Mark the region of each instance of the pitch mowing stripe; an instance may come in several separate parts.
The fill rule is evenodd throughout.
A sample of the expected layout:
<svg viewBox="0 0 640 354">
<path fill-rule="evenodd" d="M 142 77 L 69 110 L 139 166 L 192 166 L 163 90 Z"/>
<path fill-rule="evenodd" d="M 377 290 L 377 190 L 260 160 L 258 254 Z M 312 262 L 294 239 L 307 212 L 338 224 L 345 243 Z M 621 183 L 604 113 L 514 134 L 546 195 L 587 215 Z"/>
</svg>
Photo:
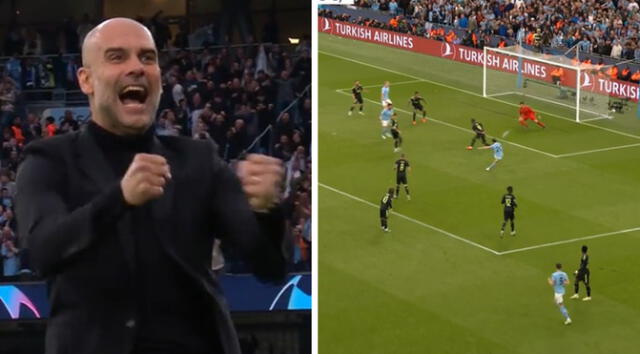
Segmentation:
<svg viewBox="0 0 640 354">
<path fill-rule="evenodd" d="M 396 212 L 392 211 L 391 213 L 411 222 L 438 232 L 444 235 L 455 239 L 484 250 L 499 256 L 509 254 L 522 252 L 542 248 L 586 240 L 628 233 L 636 231 L 640 231 L 640 227 L 631 228 L 622 230 L 598 234 L 581 237 L 526 247 L 499 252 L 487 247 L 454 234 L 447 231 Z M 375 204 L 322 183 L 318 183 L 319 186 L 351 199 L 373 207 L 378 208 L 379 206 Z"/>
<path fill-rule="evenodd" d="M 634 228 L 626 229 L 617 231 L 587 236 L 565 240 L 554 242 L 533 246 L 516 249 L 500 252 L 498 254 L 502 255 L 520 252 L 536 249 L 558 245 L 570 243 L 578 241 L 586 240 L 616 235 L 637 231 L 640 231 L 640 227 L 636 227 Z"/>
<path fill-rule="evenodd" d="M 480 97 L 497 102 L 516 107 L 520 106 L 519 105 L 491 97 L 485 97 L 480 94 L 438 82 L 422 78 L 401 72 L 367 63 L 324 51 L 318 50 L 318 53 L 320 53 L 347 61 L 353 62 L 362 65 L 371 67 L 380 70 L 411 78 L 454 90 L 478 97 Z M 583 122 L 577 123 L 579 124 L 607 131 L 612 133 L 630 137 L 636 139 L 640 139 L 640 136 L 626 133 L 592 124 Z M 574 119 L 567 118 L 553 113 L 539 110 L 538 112 L 561 119 L 576 123 Z"/>
<path fill-rule="evenodd" d="M 500 255 L 500 252 L 494 250 L 477 243 L 464 238 L 434 226 L 425 223 L 399 213 L 392 211 L 391 213 L 399 217 L 419 225 L 440 233 L 446 236 L 450 237 L 481 249 L 491 253 L 495 255 Z M 317 184 L 322 187 L 344 196 L 375 208 L 378 208 L 379 206 L 375 204 L 365 200 L 322 183 Z"/>
<path fill-rule="evenodd" d="M 412 83 L 421 82 L 424 80 L 420 79 L 415 79 L 417 80 L 412 80 L 397 82 L 393 82 L 394 86 L 397 85 L 408 84 Z M 362 86 L 363 88 L 367 88 L 382 87 L 383 85 L 384 84 L 380 84 L 376 85 L 370 85 Z M 344 91 L 351 90 L 352 88 L 353 87 L 350 87 L 346 88 L 339 89 L 337 90 Z M 350 91 L 349 94 L 351 94 Z"/>
<path fill-rule="evenodd" d="M 499 138 L 499 140 L 515 146 L 553 158 L 557 158 L 558 156 L 550 153 L 539 150 L 507 140 L 503 138 Z M 464 131 L 470 133 L 474 133 L 472 130 L 465 128 L 443 121 L 435 119 L 431 117 L 426 117 L 431 121 L 453 128 Z M 378 105 L 381 105 L 381 103 L 377 101 L 367 98 L 363 99 Z M 413 113 L 400 108 L 394 108 L 394 110 L 406 113 L 407 114 Z M 337 90 L 334 92 L 346 95 L 352 95 L 343 91 Z M 486 135 L 490 138 L 494 137 L 498 140 L 498 136 Z"/>
</svg>

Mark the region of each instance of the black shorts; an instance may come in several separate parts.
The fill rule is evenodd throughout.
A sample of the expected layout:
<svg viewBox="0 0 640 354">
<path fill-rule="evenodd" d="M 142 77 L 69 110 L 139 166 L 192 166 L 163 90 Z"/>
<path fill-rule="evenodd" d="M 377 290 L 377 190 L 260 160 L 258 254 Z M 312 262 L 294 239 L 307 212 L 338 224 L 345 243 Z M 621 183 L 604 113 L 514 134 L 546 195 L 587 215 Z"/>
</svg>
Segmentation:
<svg viewBox="0 0 640 354">
<path fill-rule="evenodd" d="M 513 220 L 512 221 L 515 219 L 515 215 L 514 210 L 504 210 L 504 219 L 505 221 L 509 220 Z"/>
<path fill-rule="evenodd" d="M 362 96 L 355 96 L 354 102 L 352 103 L 357 104 L 363 105 L 361 104 L 363 104 L 363 100 Z"/>
<path fill-rule="evenodd" d="M 416 105 L 413 105 L 414 110 L 420 111 L 424 111 L 424 107 L 420 104 Z"/>
<path fill-rule="evenodd" d="M 399 139 L 400 135 L 398 131 L 394 129 L 391 130 L 391 131 L 393 139 Z"/>
<path fill-rule="evenodd" d="M 387 218 L 388 216 L 388 211 L 389 213 L 388 209 L 381 208 L 380 211 L 380 218 Z"/>
<path fill-rule="evenodd" d="M 397 174 L 396 180 L 396 184 L 398 185 L 403 184 L 408 184 L 407 181 L 407 177 L 405 173 L 399 173 L 401 174 Z"/>
<path fill-rule="evenodd" d="M 577 276 L 576 274 L 576 282 L 582 281 L 583 282 L 587 285 L 589 285 L 590 277 L 590 272 L 588 269 L 584 271 L 580 271 L 579 269 Z"/>
</svg>

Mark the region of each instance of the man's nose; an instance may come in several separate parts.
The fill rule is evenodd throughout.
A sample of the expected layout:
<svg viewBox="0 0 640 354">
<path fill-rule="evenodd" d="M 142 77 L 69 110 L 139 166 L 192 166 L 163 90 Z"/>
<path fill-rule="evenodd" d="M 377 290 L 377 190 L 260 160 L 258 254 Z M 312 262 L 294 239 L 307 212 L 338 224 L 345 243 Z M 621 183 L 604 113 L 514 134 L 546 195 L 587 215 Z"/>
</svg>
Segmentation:
<svg viewBox="0 0 640 354">
<path fill-rule="evenodd" d="M 138 77 L 143 75 L 144 73 L 144 66 L 142 62 L 137 57 L 133 57 L 130 61 L 128 68 L 127 75 Z"/>
</svg>

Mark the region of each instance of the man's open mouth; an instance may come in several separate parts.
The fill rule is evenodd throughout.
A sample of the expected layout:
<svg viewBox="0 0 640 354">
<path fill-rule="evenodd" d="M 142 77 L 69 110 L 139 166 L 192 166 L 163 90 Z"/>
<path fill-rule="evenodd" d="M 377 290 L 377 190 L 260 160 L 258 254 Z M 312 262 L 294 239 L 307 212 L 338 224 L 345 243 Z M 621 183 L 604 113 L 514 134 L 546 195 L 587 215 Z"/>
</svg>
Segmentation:
<svg viewBox="0 0 640 354">
<path fill-rule="evenodd" d="M 125 105 L 134 104 L 144 104 L 148 96 L 148 92 L 146 87 L 138 85 L 127 85 L 120 91 L 119 96 L 120 101 Z"/>
</svg>

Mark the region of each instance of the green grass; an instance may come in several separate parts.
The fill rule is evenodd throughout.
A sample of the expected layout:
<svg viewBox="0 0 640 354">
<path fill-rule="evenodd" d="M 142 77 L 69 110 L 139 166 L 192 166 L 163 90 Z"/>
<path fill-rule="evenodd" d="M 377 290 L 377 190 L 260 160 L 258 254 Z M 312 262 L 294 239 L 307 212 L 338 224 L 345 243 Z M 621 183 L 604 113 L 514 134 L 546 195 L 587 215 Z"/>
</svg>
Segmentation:
<svg viewBox="0 0 640 354">
<path fill-rule="evenodd" d="M 634 111 L 614 118 L 577 125 L 572 110 L 542 102 L 529 102 L 543 114 L 547 129 L 519 127 L 516 106 L 481 97 L 482 68 L 407 52 L 320 34 L 318 91 L 319 97 L 319 353 L 581 353 L 635 353 L 640 329 L 640 282 L 635 279 L 640 267 L 637 251 L 640 245 L 640 230 L 552 245 L 545 244 L 640 227 L 640 190 L 639 186 L 640 122 Z M 380 83 L 391 80 L 391 98 L 399 109 L 409 110 L 407 99 L 416 89 L 424 95 L 430 122 L 411 127 L 409 113 L 398 111 L 405 149 L 413 170 L 408 178 L 413 200 L 407 201 L 403 193 L 394 203 L 394 214 L 390 218 L 391 234 L 380 231 L 377 206 L 385 190 L 395 183 L 393 163 L 397 157 L 390 140 L 381 140 L 378 120 Z M 587 303 L 565 299 L 574 324 L 565 327 L 546 280 L 556 262 L 562 262 L 568 274 L 577 268 L 581 244 L 590 245 L 593 302 Z M 484 123 L 488 133 L 504 141 L 505 159 L 490 173 L 483 169 L 493 160 L 491 151 L 464 149 L 472 137 L 469 120 L 472 116 Z M 498 235 L 502 212 L 499 201 L 507 185 L 513 185 L 518 202 L 516 237 Z M 356 79 L 368 87 L 365 116 L 346 114 L 351 102 L 348 89 Z M 636 145 L 620 149 L 588 152 L 628 145 Z"/>
</svg>

